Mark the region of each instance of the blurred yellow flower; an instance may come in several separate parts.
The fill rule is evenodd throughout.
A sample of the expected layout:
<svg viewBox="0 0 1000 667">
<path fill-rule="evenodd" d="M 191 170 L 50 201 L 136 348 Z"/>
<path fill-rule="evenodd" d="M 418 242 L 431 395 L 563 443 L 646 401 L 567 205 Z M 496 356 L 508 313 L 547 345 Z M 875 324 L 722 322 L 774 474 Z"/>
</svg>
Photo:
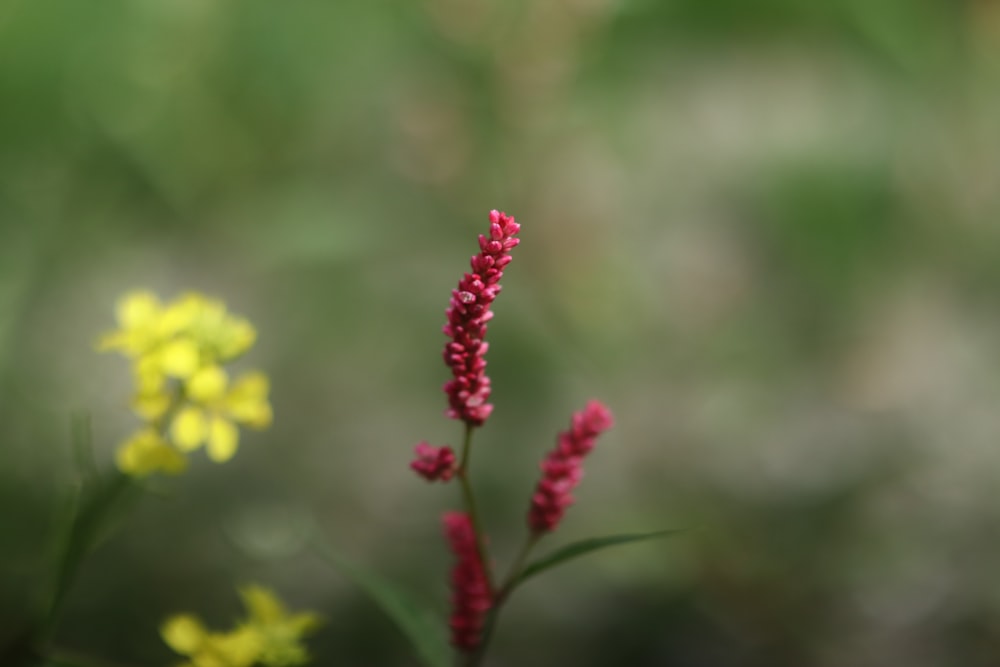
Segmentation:
<svg viewBox="0 0 1000 667">
<path fill-rule="evenodd" d="M 260 662 L 271 667 L 290 667 L 307 663 L 309 659 L 307 650 L 300 642 L 301 637 L 314 631 L 320 623 L 319 617 L 311 613 L 288 614 L 284 606 L 270 590 L 257 585 L 250 585 L 239 590 L 245 606 L 251 614 L 247 625 L 256 631 L 261 640 Z"/>
<path fill-rule="evenodd" d="M 191 658 L 189 662 L 181 663 L 178 667 L 249 667 L 257 661 L 262 649 L 261 641 L 254 631 L 246 627 L 239 627 L 228 633 L 209 632 L 197 617 L 185 614 L 175 616 L 167 620 L 161 628 L 161 638 L 177 653 Z"/>
<path fill-rule="evenodd" d="M 227 461 L 236 453 L 239 437 L 237 423 L 259 429 L 268 427 L 272 420 L 267 376 L 258 372 L 247 373 L 230 385 L 228 375 L 221 365 L 245 353 L 255 343 L 256 331 L 247 320 L 229 313 L 222 302 L 194 292 L 187 293 L 166 304 L 150 291 L 138 290 L 125 294 L 117 303 L 116 316 L 119 328 L 102 336 L 96 346 L 101 351 L 116 350 L 131 360 L 135 389 L 131 402 L 132 409 L 146 424 L 142 438 L 134 437 L 123 446 L 118 456 L 119 467 L 130 475 L 146 475 L 156 471 L 177 472 L 183 452 L 191 451 L 205 444 L 209 458 L 217 462 Z M 168 430 L 175 449 L 165 440 Z"/>
<path fill-rule="evenodd" d="M 319 617 L 310 613 L 288 614 L 283 605 L 271 591 L 258 585 L 249 585 L 240 591 L 250 617 L 241 621 L 229 632 L 209 632 L 197 617 L 185 614 L 171 617 L 160 627 L 161 638 L 176 652 L 190 659 L 179 667 L 248 667 L 259 664 L 269 667 L 290 667 L 307 664 L 309 660 L 308 652 L 301 643 L 301 638 L 318 627 Z"/>
</svg>

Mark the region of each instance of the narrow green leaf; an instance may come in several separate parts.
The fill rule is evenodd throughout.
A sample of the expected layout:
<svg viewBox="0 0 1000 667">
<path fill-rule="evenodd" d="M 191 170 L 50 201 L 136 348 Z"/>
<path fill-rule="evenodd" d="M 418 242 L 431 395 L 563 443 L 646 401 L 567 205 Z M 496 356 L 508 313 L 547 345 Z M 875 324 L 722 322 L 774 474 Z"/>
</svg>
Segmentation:
<svg viewBox="0 0 1000 667">
<path fill-rule="evenodd" d="M 73 448 L 74 460 L 79 477 L 86 489 L 100 481 L 100 475 L 94 457 L 92 441 L 92 432 L 89 412 L 80 412 L 71 415 L 71 440 Z"/>
<path fill-rule="evenodd" d="M 535 561 L 527 566 L 518 576 L 514 582 L 514 586 L 519 585 L 528 579 L 542 572 L 572 559 L 594 551 L 613 546 L 668 537 L 684 531 L 681 529 L 669 529 L 644 533 L 615 535 L 581 540 L 559 548 L 554 552 Z"/>
<path fill-rule="evenodd" d="M 413 601 L 411 597 L 397 586 L 375 572 L 359 565 L 336 551 L 322 539 L 317 538 L 313 542 L 319 555 L 329 562 L 345 576 L 361 588 L 391 619 L 414 646 L 423 664 L 427 667 L 446 667 L 450 665 L 452 652 L 446 640 L 444 630 L 447 626 L 444 620 L 439 618 Z"/>
</svg>

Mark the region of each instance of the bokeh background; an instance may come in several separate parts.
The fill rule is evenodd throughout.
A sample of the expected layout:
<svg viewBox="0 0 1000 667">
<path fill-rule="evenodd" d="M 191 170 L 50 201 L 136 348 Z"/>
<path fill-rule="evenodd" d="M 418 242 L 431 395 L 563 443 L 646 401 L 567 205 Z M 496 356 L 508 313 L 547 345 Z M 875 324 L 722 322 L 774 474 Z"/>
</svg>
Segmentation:
<svg viewBox="0 0 1000 667">
<path fill-rule="evenodd" d="M 219 467 L 198 456 L 188 475 L 160 481 L 86 564 L 68 602 L 55 644 L 120 666 L 171 665 L 156 628 L 167 614 L 190 609 L 222 628 L 240 611 L 234 586 L 249 580 L 272 586 L 295 608 L 315 608 L 327 621 L 311 644 L 318 665 L 416 665 L 405 638 L 352 583 L 306 548 L 304 535 L 318 529 L 345 555 L 378 570 L 444 615 L 448 561 L 438 514 L 457 503 L 457 488 L 425 485 L 406 469 L 415 441 L 457 442 L 461 427 L 443 417 L 441 328 L 449 295 L 494 207 L 516 215 L 524 230 L 490 329 L 495 413 L 476 441 L 474 475 L 498 560 L 505 565 L 518 542 L 538 460 L 587 397 L 610 404 L 618 421 L 592 457 L 574 507 L 547 547 L 598 534 L 684 526 L 683 537 L 595 554 L 525 586 L 506 611 L 489 664 L 717 667 L 970 667 L 1000 665 L 1000 161 L 1000 3 L 990 0 L 411 0 L 405 2 L 218 0 L 3 0 L 0 14 L 0 644 L 29 619 L 51 570 L 55 532 L 73 480 L 70 416 L 88 412 L 102 466 L 133 427 L 126 362 L 92 350 L 122 292 L 141 285 L 168 297 L 193 288 L 219 297 L 258 326 L 260 341 L 244 362 L 271 374 L 276 420 L 269 432 L 246 435 L 236 460 Z"/>
</svg>

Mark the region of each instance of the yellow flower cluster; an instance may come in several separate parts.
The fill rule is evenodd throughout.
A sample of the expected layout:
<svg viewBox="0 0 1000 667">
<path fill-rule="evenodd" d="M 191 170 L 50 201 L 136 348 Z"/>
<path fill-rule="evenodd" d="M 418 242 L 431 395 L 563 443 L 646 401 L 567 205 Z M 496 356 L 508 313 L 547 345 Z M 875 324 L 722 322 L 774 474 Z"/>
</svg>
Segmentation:
<svg viewBox="0 0 1000 667">
<path fill-rule="evenodd" d="M 117 306 L 118 329 L 102 336 L 97 345 L 100 351 L 117 350 L 131 360 L 136 389 L 131 408 L 146 423 L 122 445 L 116 458 L 122 472 L 136 476 L 145 476 L 158 471 L 175 474 L 186 469 L 187 460 L 184 454 L 205 445 L 210 459 L 223 463 L 235 454 L 239 438 L 237 423 L 262 430 L 271 424 L 272 412 L 268 401 L 269 383 L 265 374 L 251 371 L 232 381 L 222 366 L 246 352 L 256 340 L 256 332 L 249 322 L 228 312 L 223 303 L 196 293 L 185 294 L 166 304 L 148 291 L 133 291 L 121 298 Z"/>
<path fill-rule="evenodd" d="M 207 630 L 197 617 L 185 614 L 172 617 L 163 624 L 160 631 L 163 639 L 175 651 L 189 659 L 179 667 L 248 667 L 257 664 L 267 667 L 291 667 L 308 663 L 310 656 L 300 640 L 319 625 L 319 618 L 313 613 L 289 614 L 272 592 L 260 586 L 251 585 L 241 589 L 240 593 L 249 616 L 240 622 L 230 632 L 214 632 Z"/>
</svg>

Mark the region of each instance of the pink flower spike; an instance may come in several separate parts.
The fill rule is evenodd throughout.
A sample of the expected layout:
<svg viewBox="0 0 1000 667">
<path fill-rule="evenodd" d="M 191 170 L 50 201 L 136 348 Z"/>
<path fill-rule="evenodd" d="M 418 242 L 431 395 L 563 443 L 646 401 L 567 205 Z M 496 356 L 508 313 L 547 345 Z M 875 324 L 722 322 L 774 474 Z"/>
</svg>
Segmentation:
<svg viewBox="0 0 1000 667">
<path fill-rule="evenodd" d="M 416 459 L 410 463 L 410 468 L 429 481 L 449 481 L 457 471 L 456 455 L 449 446 L 433 447 L 426 442 L 422 441 L 415 446 Z"/>
<path fill-rule="evenodd" d="M 456 647 L 467 652 L 473 651 L 479 646 L 486 617 L 493 603 L 493 595 L 480 558 L 472 521 L 468 514 L 457 512 L 449 512 L 444 515 L 445 532 L 456 561 L 451 573 L 452 599 L 452 613 L 449 624 L 452 630 L 451 643 Z"/>
<path fill-rule="evenodd" d="M 451 370 L 452 378 L 442 387 L 448 397 L 449 407 L 445 414 L 451 418 L 461 420 L 472 426 L 482 426 L 494 408 L 488 401 L 491 393 L 490 379 L 485 375 L 487 345 L 485 341 L 488 321 L 494 316 L 490 306 L 502 289 L 499 284 L 505 266 L 511 261 L 510 252 L 521 241 L 515 237 L 521 228 L 514 218 L 493 209 L 490 213 L 489 236 L 480 235 L 478 240 L 480 252 L 470 259 L 471 273 L 465 273 L 452 295 L 447 312 L 447 322 L 442 331 L 450 338 L 444 349 L 444 360 Z"/>
<path fill-rule="evenodd" d="M 570 429 L 559 434 L 557 444 L 541 464 L 542 476 L 532 497 L 528 518 L 529 527 L 536 534 L 553 531 L 558 525 L 566 510 L 573 502 L 571 492 L 583 477 L 582 461 L 593 448 L 599 435 L 613 426 L 612 413 L 600 402 L 592 399 L 583 410 L 572 415 Z"/>
</svg>

